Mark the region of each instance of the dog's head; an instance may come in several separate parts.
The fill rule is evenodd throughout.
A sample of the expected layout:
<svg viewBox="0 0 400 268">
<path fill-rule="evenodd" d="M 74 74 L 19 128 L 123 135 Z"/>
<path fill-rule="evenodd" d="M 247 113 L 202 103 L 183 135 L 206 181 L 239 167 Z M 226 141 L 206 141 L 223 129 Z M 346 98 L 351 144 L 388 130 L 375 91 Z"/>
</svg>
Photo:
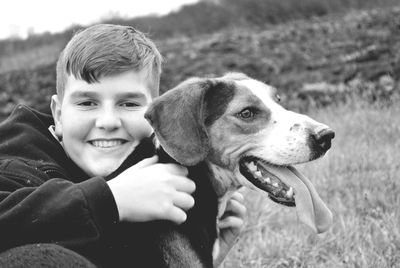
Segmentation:
<svg viewBox="0 0 400 268">
<path fill-rule="evenodd" d="M 310 181 L 298 172 L 292 165 L 307 162 L 323 156 L 330 147 L 334 132 L 325 125 L 317 122 L 306 116 L 286 110 L 279 103 L 279 96 L 274 88 L 243 74 L 232 73 L 219 78 L 208 79 L 196 78 L 187 80 L 155 100 L 145 114 L 165 151 L 176 160 L 186 166 L 192 166 L 202 161 L 206 161 L 212 165 L 231 172 L 232 176 L 221 176 L 219 184 L 227 189 L 245 186 L 266 191 L 272 200 L 283 205 L 292 206 L 296 205 L 301 220 L 319 232 L 326 230 L 332 221 L 331 213 L 319 197 Z"/>
</svg>

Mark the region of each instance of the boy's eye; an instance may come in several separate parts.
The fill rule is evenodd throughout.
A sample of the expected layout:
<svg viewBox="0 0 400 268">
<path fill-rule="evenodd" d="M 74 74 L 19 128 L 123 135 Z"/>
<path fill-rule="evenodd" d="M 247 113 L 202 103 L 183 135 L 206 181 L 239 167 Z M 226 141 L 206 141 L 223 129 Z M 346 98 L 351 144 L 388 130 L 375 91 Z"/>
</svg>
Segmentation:
<svg viewBox="0 0 400 268">
<path fill-rule="evenodd" d="M 131 108 L 140 106 L 140 104 L 133 102 L 124 102 L 120 104 L 123 108 L 124 107 Z"/>
<path fill-rule="evenodd" d="M 91 101 L 82 101 L 84 102 L 79 102 L 78 105 L 81 106 L 87 106 L 85 107 L 95 106 L 96 104 L 95 102 Z"/>
</svg>

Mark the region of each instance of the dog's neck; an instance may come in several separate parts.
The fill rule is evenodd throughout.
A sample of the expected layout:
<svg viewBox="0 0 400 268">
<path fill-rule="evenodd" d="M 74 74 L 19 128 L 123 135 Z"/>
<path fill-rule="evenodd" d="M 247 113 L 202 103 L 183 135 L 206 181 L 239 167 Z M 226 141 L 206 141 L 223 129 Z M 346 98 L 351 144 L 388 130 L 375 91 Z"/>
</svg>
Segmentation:
<svg viewBox="0 0 400 268">
<path fill-rule="evenodd" d="M 227 203 L 231 197 L 234 192 L 241 187 L 233 184 L 236 181 L 234 173 L 228 169 L 222 167 L 209 161 L 205 160 L 204 161 L 210 172 L 210 180 L 212 187 L 215 192 L 218 199 L 218 211 L 217 218 L 221 217 L 225 211 Z M 161 163 L 164 161 L 169 162 L 173 159 L 163 150 L 161 145 L 158 139 L 153 135 L 153 142 L 160 158 Z"/>
<path fill-rule="evenodd" d="M 210 178 L 213 188 L 216 193 L 218 200 L 218 219 L 223 214 L 226 208 L 227 203 L 235 191 L 241 187 L 239 186 L 235 186 L 232 182 L 236 181 L 234 178 L 234 173 L 229 170 L 207 161 L 206 160 L 207 165 L 210 169 L 212 178 Z"/>
</svg>

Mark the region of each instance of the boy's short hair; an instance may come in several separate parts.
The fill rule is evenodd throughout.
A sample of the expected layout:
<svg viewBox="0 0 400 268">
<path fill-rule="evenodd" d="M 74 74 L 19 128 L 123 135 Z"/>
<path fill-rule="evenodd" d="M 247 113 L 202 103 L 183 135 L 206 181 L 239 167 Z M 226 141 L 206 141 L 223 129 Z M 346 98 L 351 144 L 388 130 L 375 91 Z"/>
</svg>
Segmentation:
<svg viewBox="0 0 400 268">
<path fill-rule="evenodd" d="M 161 71 L 162 56 L 153 42 L 142 33 L 131 26 L 127 26 L 107 24 L 97 24 L 77 33 L 72 38 L 61 53 L 58 60 L 56 69 L 57 75 L 57 94 L 62 101 L 68 76 L 72 75 L 78 79 L 82 79 L 88 83 L 93 83 L 98 82 L 100 78 L 107 76 L 116 75 L 130 70 L 139 71 L 143 70 L 147 73 L 149 84 L 150 94 L 154 97 L 158 96 Z"/>
</svg>

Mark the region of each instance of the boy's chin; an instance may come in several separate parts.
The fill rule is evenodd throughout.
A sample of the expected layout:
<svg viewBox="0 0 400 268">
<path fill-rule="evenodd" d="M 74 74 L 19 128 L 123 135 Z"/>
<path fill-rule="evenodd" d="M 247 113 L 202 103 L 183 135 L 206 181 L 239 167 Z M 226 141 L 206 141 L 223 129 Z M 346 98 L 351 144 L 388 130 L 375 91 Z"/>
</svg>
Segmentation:
<svg viewBox="0 0 400 268">
<path fill-rule="evenodd" d="M 109 162 L 105 163 L 96 163 L 96 165 L 93 165 L 85 171 L 90 177 L 94 177 L 98 176 L 105 177 L 109 175 L 115 171 L 121 165 L 123 161 L 121 161 L 121 164 L 115 161 L 112 163 Z"/>
<path fill-rule="evenodd" d="M 101 176 L 105 177 L 111 174 L 118 169 L 130 154 L 132 152 L 135 150 L 136 144 L 131 142 L 130 146 L 126 146 L 125 150 L 121 150 L 116 153 L 112 154 L 97 153 L 92 153 L 92 151 L 88 151 L 82 156 L 78 160 L 81 164 L 81 168 L 91 177 L 97 176 Z"/>
</svg>

